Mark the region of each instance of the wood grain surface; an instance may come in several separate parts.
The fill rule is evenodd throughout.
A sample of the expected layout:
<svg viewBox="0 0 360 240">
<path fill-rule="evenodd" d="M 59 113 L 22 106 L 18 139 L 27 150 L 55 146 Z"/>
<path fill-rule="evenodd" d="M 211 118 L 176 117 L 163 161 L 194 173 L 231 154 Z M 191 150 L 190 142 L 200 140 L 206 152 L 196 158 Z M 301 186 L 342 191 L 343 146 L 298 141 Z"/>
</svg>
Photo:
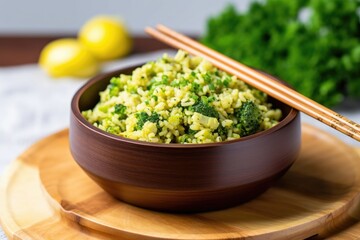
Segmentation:
<svg viewBox="0 0 360 240">
<path fill-rule="evenodd" d="M 336 239 L 355 239 L 360 233 L 360 205 L 360 159 L 354 150 L 333 137 L 310 126 L 303 126 L 303 148 L 299 159 L 285 176 L 272 188 L 255 200 L 231 209 L 200 214 L 168 214 L 141 209 L 122 203 L 111 198 L 92 182 L 74 163 L 68 150 L 68 130 L 53 135 L 36 144 L 14 161 L 1 179 L 0 192 L 0 221 L 10 239 L 114 239 L 116 235 L 124 239 L 152 239 L 157 238 L 180 239 L 300 239 L 318 234 L 317 239 L 325 238 Z"/>
</svg>

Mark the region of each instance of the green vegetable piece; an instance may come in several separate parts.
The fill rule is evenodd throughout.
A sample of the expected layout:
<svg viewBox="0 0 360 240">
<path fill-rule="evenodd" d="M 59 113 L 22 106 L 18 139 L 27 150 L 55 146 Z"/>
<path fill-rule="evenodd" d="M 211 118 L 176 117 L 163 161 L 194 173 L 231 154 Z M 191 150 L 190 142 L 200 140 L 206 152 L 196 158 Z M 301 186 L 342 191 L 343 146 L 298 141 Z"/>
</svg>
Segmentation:
<svg viewBox="0 0 360 240">
<path fill-rule="evenodd" d="M 211 96 L 207 98 L 207 102 L 210 103 L 214 101 L 215 101 L 215 97 L 213 96 Z"/>
<path fill-rule="evenodd" d="M 193 137 L 198 131 L 197 130 L 193 130 L 189 128 L 188 129 L 187 134 Z"/>
<path fill-rule="evenodd" d="M 112 85 L 119 86 L 120 84 L 120 78 L 118 77 L 112 77 L 110 80 L 110 82 Z"/>
<path fill-rule="evenodd" d="M 195 93 L 192 93 L 190 97 L 191 98 L 195 100 L 196 103 L 199 99 L 199 95 L 198 97 Z"/>
<path fill-rule="evenodd" d="M 109 93 L 110 97 L 117 96 L 119 92 L 119 89 L 117 85 L 111 83 L 111 84 L 108 85 Z"/>
<path fill-rule="evenodd" d="M 229 87 L 229 85 L 231 81 L 230 77 L 226 77 L 223 81 L 223 85 L 226 87 Z"/>
<path fill-rule="evenodd" d="M 160 115 L 158 113 L 154 112 L 150 115 L 149 115 L 145 112 L 139 112 L 141 113 L 136 113 L 136 115 L 135 115 L 137 119 L 137 124 L 135 128 L 135 130 L 141 130 L 146 122 L 149 121 L 155 123 L 157 123 L 160 119 Z"/>
<path fill-rule="evenodd" d="M 111 126 L 107 128 L 106 131 L 113 134 L 119 134 L 120 130 L 120 127 L 118 126 Z"/>
<path fill-rule="evenodd" d="M 169 77 L 166 75 L 162 75 L 162 84 L 167 85 L 169 84 Z"/>
<path fill-rule="evenodd" d="M 109 106 L 107 105 L 99 105 L 99 110 L 105 113 L 107 113 L 107 112 L 109 108 Z"/>
<path fill-rule="evenodd" d="M 200 101 L 198 102 L 189 109 L 194 110 L 192 111 L 197 112 L 205 116 L 216 118 L 220 117 L 219 116 L 219 114 L 215 109 L 215 108 L 202 101 Z"/>
<path fill-rule="evenodd" d="M 119 118 L 120 120 L 125 119 L 127 118 L 126 111 L 126 106 L 125 106 L 122 104 L 116 104 L 114 107 L 114 113 L 119 115 Z"/>
<path fill-rule="evenodd" d="M 156 95 L 152 95 L 151 98 L 152 98 L 156 101 L 158 101 L 158 97 Z"/>
<path fill-rule="evenodd" d="M 189 81 L 184 78 L 182 78 L 179 83 L 179 86 L 182 87 L 187 86 L 189 83 Z"/>
<path fill-rule="evenodd" d="M 227 138 L 228 130 L 228 129 L 224 127 L 220 124 L 219 125 L 218 129 L 217 127 L 217 131 L 219 135 L 219 137 L 220 135 L 222 139 L 226 139 Z"/>
<path fill-rule="evenodd" d="M 169 77 L 166 75 L 162 75 L 161 78 L 157 76 L 154 77 L 150 80 L 148 85 L 147 88 L 149 90 L 153 89 L 158 86 L 165 85 L 169 85 Z"/>
<path fill-rule="evenodd" d="M 109 89 L 109 93 L 110 97 L 117 96 L 120 90 L 121 85 L 120 78 L 118 77 L 113 77 L 112 79 L 111 77 L 110 84 L 106 87 Z"/>
<path fill-rule="evenodd" d="M 208 104 L 208 97 L 204 96 L 201 96 L 201 101 L 206 104 Z"/>
<path fill-rule="evenodd" d="M 198 83 L 194 82 L 192 82 L 191 85 L 191 91 L 196 93 L 199 92 L 200 88 L 200 85 Z"/>
<path fill-rule="evenodd" d="M 208 84 L 211 83 L 212 79 L 211 74 L 207 72 L 208 73 L 204 74 L 203 79 L 204 77 L 204 81 Z"/>
<path fill-rule="evenodd" d="M 260 110 L 255 103 L 251 101 L 246 101 L 248 102 L 243 103 L 241 107 L 237 109 L 236 109 L 234 114 L 238 121 L 237 127 L 240 129 L 240 136 L 244 137 L 255 133 L 259 130 L 262 119 L 262 115 Z"/>
</svg>

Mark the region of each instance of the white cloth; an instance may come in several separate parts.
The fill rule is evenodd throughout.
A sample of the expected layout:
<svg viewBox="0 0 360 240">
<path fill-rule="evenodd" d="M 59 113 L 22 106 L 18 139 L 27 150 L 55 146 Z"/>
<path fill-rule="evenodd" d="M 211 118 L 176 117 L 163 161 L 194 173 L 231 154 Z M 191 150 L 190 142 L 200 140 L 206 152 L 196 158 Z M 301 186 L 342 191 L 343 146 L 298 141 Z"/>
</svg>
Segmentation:
<svg viewBox="0 0 360 240">
<path fill-rule="evenodd" d="M 80 86 L 84 84 L 86 80 L 73 79 L 69 78 L 56 79 L 52 79 L 45 74 L 36 64 L 25 65 L 12 67 L 4 67 L 0 68 L 0 106 L 1 112 L 0 123 L 0 175 L 8 164 L 33 143 L 50 134 L 60 130 L 68 126 L 70 107 L 70 102 L 73 95 Z M 143 63 L 158 58 L 165 52 L 173 54 L 172 50 L 156 52 L 131 56 L 125 59 L 105 64 L 104 71 L 109 71 L 124 67 Z M 307 122 L 326 130 L 334 134 L 348 143 L 355 146 L 360 147 L 360 143 L 342 134 L 337 132 L 315 120 L 303 114 L 302 118 L 303 122 Z M 351 110 L 347 108 L 340 109 L 340 113 L 359 123 L 360 121 L 360 102 L 356 107 Z M 0 240 L 4 239 L 4 234 L 0 231 Z"/>
</svg>

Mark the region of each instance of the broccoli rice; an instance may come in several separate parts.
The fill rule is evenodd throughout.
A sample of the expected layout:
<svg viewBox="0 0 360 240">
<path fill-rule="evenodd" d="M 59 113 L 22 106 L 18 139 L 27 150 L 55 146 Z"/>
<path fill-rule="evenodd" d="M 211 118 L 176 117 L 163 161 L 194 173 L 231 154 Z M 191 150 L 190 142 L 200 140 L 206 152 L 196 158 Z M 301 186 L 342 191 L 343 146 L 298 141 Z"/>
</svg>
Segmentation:
<svg viewBox="0 0 360 240">
<path fill-rule="evenodd" d="M 270 128 L 277 124 L 283 115 L 280 109 L 274 109 L 268 101 L 266 94 L 248 85 L 235 77 L 216 68 L 209 62 L 199 57 L 192 57 L 187 53 L 180 50 L 173 58 L 165 54 L 161 58 L 137 68 L 129 75 L 122 74 L 118 77 L 113 77 L 106 89 L 100 93 L 100 100 L 94 108 L 82 112 L 83 116 L 93 125 L 107 132 L 132 139 L 151 142 L 164 143 L 205 143 L 218 142 L 236 139 L 256 133 Z"/>
</svg>

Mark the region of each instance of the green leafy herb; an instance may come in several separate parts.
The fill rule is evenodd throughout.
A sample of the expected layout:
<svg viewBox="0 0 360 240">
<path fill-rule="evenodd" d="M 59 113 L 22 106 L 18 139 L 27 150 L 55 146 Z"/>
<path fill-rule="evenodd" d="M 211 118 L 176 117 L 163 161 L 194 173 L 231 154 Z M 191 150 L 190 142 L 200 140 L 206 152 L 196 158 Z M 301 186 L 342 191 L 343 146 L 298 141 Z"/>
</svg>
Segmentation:
<svg viewBox="0 0 360 240">
<path fill-rule="evenodd" d="M 260 69 L 289 82 L 294 88 L 303 94 L 329 107 L 337 105 L 346 97 L 360 99 L 360 27 L 359 14 L 360 0 L 307 0 L 299 1 L 277 0 L 268 0 L 266 1 L 253 1 L 246 12 L 239 12 L 231 5 L 218 15 L 208 20 L 206 32 L 202 39 L 203 43 L 237 60 L 255 68 Z"/>
</svg>

